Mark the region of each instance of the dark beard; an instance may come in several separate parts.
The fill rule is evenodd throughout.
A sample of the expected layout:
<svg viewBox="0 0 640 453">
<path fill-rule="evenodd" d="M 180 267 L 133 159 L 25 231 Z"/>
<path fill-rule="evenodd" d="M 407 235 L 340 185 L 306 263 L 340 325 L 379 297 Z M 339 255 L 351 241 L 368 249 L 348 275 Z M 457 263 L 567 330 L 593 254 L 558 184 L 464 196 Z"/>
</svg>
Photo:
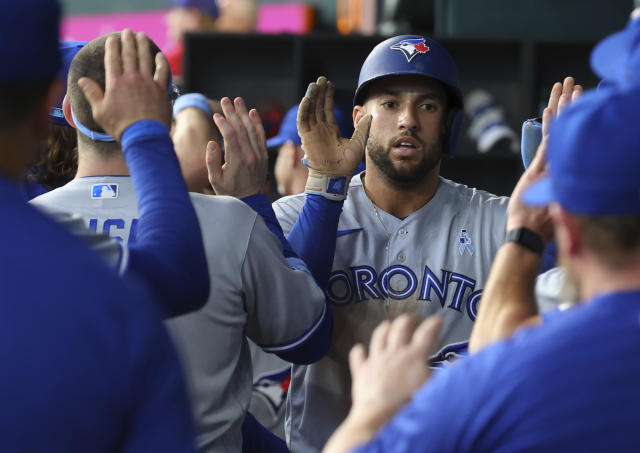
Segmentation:
<svg viewBox="0 0 640 453">
<path fill-rule="evenodd" d="M 422 158 L 412 167 L 408 169 L 399 169 L 395 167 L 389 157 L 392 145 L 401 136 L 393 138 L 386 147 L 377 141 L 374 137 L 370 136 L 367 143 L 367 151 L 372 162 L 389 181 L 397 185 L 404 186 L 410 186 L 421 181 L 440 163 L 442 155 L 442 137 L 439 137 L 438 141 L 428 147 L 420 140 L 416 136 L 410 135 L 422 145 L 424 152 Z"/>
</svg>

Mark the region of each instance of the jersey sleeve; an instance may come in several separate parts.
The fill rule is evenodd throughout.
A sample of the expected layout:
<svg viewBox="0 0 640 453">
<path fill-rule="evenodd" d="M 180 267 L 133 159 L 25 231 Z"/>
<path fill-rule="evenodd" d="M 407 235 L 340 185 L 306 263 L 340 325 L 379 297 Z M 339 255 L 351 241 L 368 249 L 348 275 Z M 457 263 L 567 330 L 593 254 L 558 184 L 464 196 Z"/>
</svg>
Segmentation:
<svg viewBox="0 0 640 453">
<path fill-rule="evenodd" d="M 286 361 L 304 364 L 319 360 L 326 352 L 330 346 L 333 322 L 332 314 L 322 291 L 305 272 L 291 268 L 285 260 L 277 238 L 268 230 L 262 219 L 257 217 L 250 237 L 241 272 L 246 308 L 248 313 L 247 336 L 265 351 L 274 353 Z"/>
<path fill-rule="evenodd" d="M 332 267 L 336 244 L 338 224 L 343 205 L 343 201 L 330 200 L 320 195 L 309 194 L 304 197 L 304 204 L 298 214 L 285 203 L 277 206 L 280 214 L 280 221 L 287 225 L 288 241 L 294 251 L 307 265 L 309 270 L 321 288 L 326 288 Z M 297 199 L 291 199 L 290 203 L 296 203 Z"/>
</svg>

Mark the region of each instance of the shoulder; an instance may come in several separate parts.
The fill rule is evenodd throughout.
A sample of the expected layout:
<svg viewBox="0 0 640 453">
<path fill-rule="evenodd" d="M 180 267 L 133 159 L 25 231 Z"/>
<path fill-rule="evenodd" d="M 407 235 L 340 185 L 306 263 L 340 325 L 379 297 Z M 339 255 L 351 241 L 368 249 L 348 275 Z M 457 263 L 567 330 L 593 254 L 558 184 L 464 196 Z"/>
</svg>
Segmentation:
<svg viewBox="0 0 640 453">
<path fill-rule="evenodd" d="M 283 214 L 285 215 L 289 213 L 295 213 L 296 215 L 301 212 L 303 206 L 306 199 L 306 193 L 302 193 L 283 197 L 275 201 L 273 204 L 274 212 L 275 210 L 277 217 Z"/>
<path fill-rule="evenodd" d="M 220 222 L 245 222 L 256 218 L 257 213 L 247 205 L 236 198 L 228 196 L 212 195 L 208 195 L 197 193 L 189 193 L 190 197 L 198 217 L 208 218 Z"/>
<path fill-rule="evenodd" d="M 449 200 L 454 199 L 473 207 L 477 207 L 493 209 L 497 211 L 505 211 L 508 204 L 509 198 L 504 196 L 498 196 L 483 190 L 469 187 L 463 184 L 454 182 L 445 178 L 441 177 L 438 190 L 442 192 Z"/>
</svg>

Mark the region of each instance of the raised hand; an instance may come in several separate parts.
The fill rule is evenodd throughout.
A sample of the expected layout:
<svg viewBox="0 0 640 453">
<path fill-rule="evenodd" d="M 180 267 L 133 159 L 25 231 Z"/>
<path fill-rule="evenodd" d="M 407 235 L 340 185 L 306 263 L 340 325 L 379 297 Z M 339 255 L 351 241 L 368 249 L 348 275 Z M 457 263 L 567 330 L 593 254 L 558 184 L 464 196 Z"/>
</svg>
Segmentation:
<svg viewBox="0 0 640 453">
<path fill-rule="evenodd" d="M 297 121 L 298 132 L 302 140 L 302 148 L 305 153 L 307 164 L 310 168 L 325 174 L 351 176 L 363 158 L 369 133 L 371 121 L 371 115 L 364 116 L 357 125 L 351 139 L 340 137 L 340 132 L 334 113 L 334 85 L 321 75 L 315 83 L 311 83 L 299 106 Z"/>
<path fill-rule="evenodd" d="M 258 112 L 254 109 L 248 112 L 243 99 L 239 97 L 232 103 L 229 97 L 221 98 L 220 105 L 224 115 L 215 112 L 213 119 L 223 138 L 225 147 L 224 154 L 226 163 L 222 164 L 222 151 L 220 145 L 214 141 L 210 141 L 207 145 L 206 160 L 209 180 L 216 194 L 233 196 L 239 198 L 261 193 L 266 182 L 268 163 L 268 155 L 266 145 L 266 135 Z"/>
<path fill-rule="evenodd" d="M 157 120 L 169 125 L 171 117 L 171 107 L 168 99 L 169 65 L 163 54 L 159 52 L 152 58 L 148 36 L 143 33 L 134 34 L 130 29 L 124 29 L 119 38 L 115 35 L 108 38 L 105 44 L 105 90 L 95 81 L 86 77 L 79 78 L 78 84 L 91 106 L 93 118 L 110 135 L 119 141 L 124 130 L 133 123 L 142 120 Z M 155 57 L 155 72 L 152 70 Z"/>
</svg>

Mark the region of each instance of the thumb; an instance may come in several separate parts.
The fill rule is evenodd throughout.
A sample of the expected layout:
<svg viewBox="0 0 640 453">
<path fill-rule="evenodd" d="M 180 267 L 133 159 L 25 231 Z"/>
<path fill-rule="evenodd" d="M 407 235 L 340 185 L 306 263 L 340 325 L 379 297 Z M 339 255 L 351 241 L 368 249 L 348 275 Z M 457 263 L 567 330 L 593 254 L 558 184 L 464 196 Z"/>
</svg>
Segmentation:
<svg viewBox="0 0 640 453">
<path fill-rule="evenodd" d="M 442 318 L 437 315 L 429 317 L 420 324 L 414 333 L 411 343 L 413 347 L 417 348 L 420 352 L 420 356 L 428 356 L 434 353 L 438 342 L 439 335 L 442 325 Z"/>
<path fill-rule="evenodd" d="M 104 93 L 99 84 L 93 80 L 86 77 L 82 77 L 77 82 L 84 95 L 89 103 L 94 114 L 98 108 L 104 97 Z"/>
<path fill-rule="evenodd" d="M 361 150 L 360 159 L 364 155 L 364 151 L 368 140 L 370 128 L 372 120 L 371 114 L 368 114 L 363 117 L 360 120 L 357 124 L 354 132 L 351 139 L 351 143 L 355 145 L 350 148 L 356 148 L 355 151 L 360 152 Z"/>
<path fill-rule="evenodd" d="M 209 181 L 214 189 L 215 190 L 222 182 L 223 175 L 222 168 L 222 152 L 219 144 L 214 141 L 210 141 L 207 143 L 205 157 Z"/>
<path fill-rule="evenodd" d="M 358 371 L 362 365 L 366 360 L 367 356 L 365 348 L 362 344 L 358 343 L 351 348 L 349 355 L 349 365 L 351 372 L 352 378 Z"/>
</svg>

